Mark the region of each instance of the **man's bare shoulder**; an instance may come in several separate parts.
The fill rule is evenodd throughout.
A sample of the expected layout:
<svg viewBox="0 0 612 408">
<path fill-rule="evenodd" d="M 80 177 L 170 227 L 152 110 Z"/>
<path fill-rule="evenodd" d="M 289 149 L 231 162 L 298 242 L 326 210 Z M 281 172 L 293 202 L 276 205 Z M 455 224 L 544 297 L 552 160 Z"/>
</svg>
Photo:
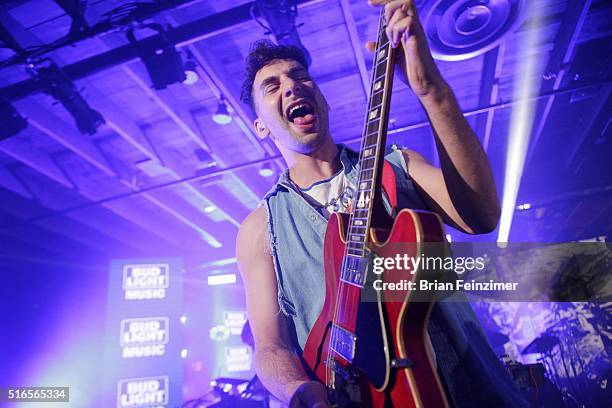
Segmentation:
<svg viewBox="0 0 612 408">
<path fill-rule="evenodd" d="M 427 190 L 432 189 L 438 189 L 444 187 L 441 169 L 433 165 L 420 153 L 414 150 L 408 149 L 401 149 L 402 154 L 405 162 L 407 172 L 413 180 L 423 188 Z"/>
<path fill-rule="evenodd" d="M 429 164 L 429 163 L 425 157 L 421 154 L 414 150 L 410 149 L 406 149 L 402 148 L 401 151 L 403 155 L 407 165 L 410 166 L 410 163 L 424 163 Z"/>
<path fill-rule="evenodd" d="M 240 253 L 259 254 L 270 255 L 269 240 L 267 226 L 267 215 L 264 207 L 260 206 L 253 210 L 243 221 L 239 229 L 237 240 L 237 251 L 240 257 Z"/>
<path fill-rule="evenodd" d="M 263 229 L 265 230 L 267 220 L 265 207 L 259 206 L 252 211 L 243 221 L 240 227 L 240 232 L 247 232 L 251 233 Z"/>
</svg>

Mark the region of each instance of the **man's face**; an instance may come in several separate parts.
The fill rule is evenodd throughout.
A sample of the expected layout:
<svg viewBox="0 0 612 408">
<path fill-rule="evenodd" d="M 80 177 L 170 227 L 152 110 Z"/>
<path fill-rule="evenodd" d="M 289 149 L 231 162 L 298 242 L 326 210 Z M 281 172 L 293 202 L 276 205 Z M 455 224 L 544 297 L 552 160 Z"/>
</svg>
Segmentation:
<svg viewBox="0 0 612 408">
<path fill-rule="evenodd" d="M 316 151 L 329 136 L 328 127 L 328 105 L 321 92 L 304 67 L 295 60 L 274 60 L 273 62 L 260 69 L 255 76 L 253 87 L 253 96 L 258 118 L 256 122 L 256 129 L 261 136 L 271 136 L 275 143 L 291 151 L 306 154 Z"/>
</svg>

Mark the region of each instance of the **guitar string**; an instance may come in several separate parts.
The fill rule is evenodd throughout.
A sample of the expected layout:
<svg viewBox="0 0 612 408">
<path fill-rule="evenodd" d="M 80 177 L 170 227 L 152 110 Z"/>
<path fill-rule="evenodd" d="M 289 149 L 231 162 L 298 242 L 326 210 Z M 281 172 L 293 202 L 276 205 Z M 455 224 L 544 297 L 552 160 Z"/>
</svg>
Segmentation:
<svg viewBox="0 0 612 408">
<path fill-rule="evenodd" d="M 378 27 L 378 32 L 372 71 L 368 107 L 365 114 L 364 127 L 363 135 L 367 135 L 367 129 L 370 122 L 368 116 L 372 108 L 373 98 L 373 89 L 377 76 L 377 68 L 379 64 L 377 60 L 380 52 L 386 48 L 385 63 L 385 74 L 383 77 L 387 75 L 388 69 L 388 63 L 390 59 L 389 41 L 385 41 L 386 37 L 383 28 L 385 27 L 384 16 L 384 7 L 380 13 Z M 341 269 L 339 285 L 336 296 L 334 315 L 332 322 L 330 341 L 328 345 L 328 356 L 335 358 L 335 350 L 331 348 L 336 345 L 338 335 L 335 329 L 338 318 L 340 299 L 345 299 L 344 288 L 346 284 L 343 280 L 346 274 L 346 269 L 348 261 L 349 245 L 347 245 L 345 251 Z M 328 360 L 326 367 L 326 385 L 329 389 L 333 385 L 329 382 L 333 380 L 333 371 L 332 362 Z M 351 214 L 349 221 L 349 238 L 348 242 L 350 243 L 351 232 L 353 225 L 356 208 L 353 205 L 353 214 Z M 358 196 L 362 182 L 363 170 L 360 165 L 358 181 L 356 192 Z M 360 153 L 359 164 L 363 159 L 364 146 L 368 137 L 367 136 L 362 139 Z M 362 260 L 365 253 L 365 248 L 366 236 L 363 237 L 362 248 Z M 375 156 L 380 154 L 379 148 L 384 148 L 377 143 Z M 373 181 L 373 177 L 369 177 L 370 186 Z M 369 229 L 369 224 L 367 222 L 366 235 Z M 384 96 L 386 80 L 382 91 Z M 376 133 L 380 133 L 380 126 Z M 381 137 L 377 135 L 377 142 Z M 368 214 L 368 219 L 372 214 Z M 364 274 L 364 283 L 365 281 L 365 272 Z M 370 198 L 372 195 L 370 191 Z"/>
</svg>

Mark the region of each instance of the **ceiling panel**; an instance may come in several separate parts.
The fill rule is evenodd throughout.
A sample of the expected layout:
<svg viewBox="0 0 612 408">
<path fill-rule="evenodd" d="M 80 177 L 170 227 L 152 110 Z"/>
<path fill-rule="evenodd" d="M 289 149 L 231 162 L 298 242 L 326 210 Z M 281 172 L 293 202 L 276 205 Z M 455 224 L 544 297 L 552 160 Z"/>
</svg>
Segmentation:
<svg viewBox="0 0 612 408">
<path fill-rule="evenodd" d="M 220 240 L 221 248 L 201 252 L 201 259 L 230 255 L 238 224 L 273 184 L 275 178 L 259 176 L 260 164 L 204 180 L 190 180 L 196 176 L 262 159 L 264 150 L 253 134 L 236 120 L 223 127 L 210 119 L 217 108 L 217 95 L 222 87 L 233 102 L 239 99 L 244 59 L 253 40 L 266 38 L 265 29 L 254 21 L 247 21 L 195 42 L 192 47 L 205 61 L 213 82 L 202 80 L 191 86 L 176 83 L 163 92 L 152 90 L 143 64 L 137 60 L 121 65 L 106 67 L 75 82 L 84 97 L 110 119 L 95 135 L 79 135 L 84 143 L 92 142 L 110 168 L 110 172 L 95 166 L 72 147 L 31 126 L 14 138 L 51 158 L 79 188 L 74 189 L 60 184 L 3 149 L 0 140 L 0 162 L 36 193 L 37 205 L 45 206 L 50 212 L 69 209 L 76 205 L 92 205 L 69 220 L 105 234 L 116 230 L 119 242 L 126 237 L 120 230 L 131 223 L 133 232 L 170 249 L 179 240 L 187 246 L 207 246 L 199 228 Z M 313 58 L 311 71 L 330 104 L 331 131 L 335 141 L 355 141 L 361 134 L 366 103 L 358 66 L 361 58 L 369 70 L 373 59 L 363 47 L 365 41 L 374 38 L 378 22 L 378 11 L 361 0 L 347 1 L 354 21 L 346 20 L 339 0 L 310 1 L 300 7 L 297 19 L 299 36 Z M 597 166 L 603 166 L 612 148 L 604 118 L 611 106 L 604 95 L 582 90 L 555 98 L 549 118 L 523 178 L 519 199 L 545 202 L 571 189 L 601 188 L 612 182 L 608 177 L 591 177 Z M 553 48 L 568 4 L 566 0 L 526 2 L 540 13 L 539 19 L 529 19 L 504 41 L 503 63 L 498 83 L 498 101 L 509 104 L 494 111 L 488 151 L 498 187 L 502 191 L 509 129 L 516 85 L 524 75 L 522 64 L 528 56 L 536 56 L 540 65 L 531 79 L 534 94 L 542 82 L 542 73 Z M 612 3 L 602 0 L 594 0 L 577 37 L 576 58 L 561 87 L 581 87 L 589 80 L 600 80 L 610 72 L 598 74 L 594 67 L 611 66 L 605 47 L 612 34 Z M 417 98 L 396 78 L 392 106 L 389 141 L 417 150 L 436 163 L 432 132 Z M 32 35 L 47 43 L 67 34 L 71 20 L 52 1 L 35 0 L 7 3 L 3 11 Z M 484 63 L 483 55 L 462 61 L 438 61 L 438 66 L 466 112 L 482 108 L 480 92 Z M 80 61 L 126 43 L 125 34 L 116 31 L 51 53 L 62 65 Z M 246 0 L 221 1 L 201 1 L 163 13 L 148 21 L 167 22 L 177 26 L 250 2 Z M 78 132 L 69 113 L 49 96 L 37 92 L 17 103 L 38 105 L 71 132 Z M 127 0 L 90 1 L 86 18 L 93 25 L 111 8 L 127 4 Z M 29 78 L 23 66 L 0 69 L 0 88 Z M 208 169 L 195 152 L 199 149 L 208 150 L 218 164 Z M 31 220 L 35 213 L 14 214 L 11 222 L 32 223 L 43 228 L 42 221 Z M 570 237 L 597 230 L 588 226 L 555 232 Z M 245 126 L 251 126 L 254 115 L 248 107 L 239 105 Z M 130 198 L 118 199 L 115 204 L 91 202 L 128 193 Z M 525 37 L 536 34 L 536 47 L 524 50 Z M 159 175 L 147 175 L 143 161 L 163 172 Z M 172 238 L 165 239 L 147 229 L 156 226 L 158 232 L 167 229 Z M 126 218 L 132 209 L 145 215 L 133 222 Z M 277 149 L 264 141 L 268 156 L 278 155 Z M 173 185 L 146 193 L 138 190 L 167 184 Z M 348 24 L 353 24 L 358 38 L 352 43 Z M 562 162 L 572 149 L 577 151 L 570 163 Z M 550 174 L 559 174 L 559 181 L 549 182 Z M 85 220 L 94 214 L 107 220 Z M 537 215 L 526 213 L 520 216 L 528 220 Z M 0 60 L 11 54 L 1 53 Z"/>
</svg>

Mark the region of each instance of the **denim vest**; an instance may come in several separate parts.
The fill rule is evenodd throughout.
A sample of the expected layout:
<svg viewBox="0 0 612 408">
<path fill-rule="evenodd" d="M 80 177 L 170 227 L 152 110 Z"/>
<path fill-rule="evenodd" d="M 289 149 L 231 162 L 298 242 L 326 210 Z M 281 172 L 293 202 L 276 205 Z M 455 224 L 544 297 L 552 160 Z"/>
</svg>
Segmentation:
<svg viewBox="0 0 612 408">
<path fill-rule="evenodd" d="M 308 335 L 322 309 L 325 293 L 323 258 L 323 239 L 326 231 L 327 219 L 320 213 L 298 192 L 285 171 L 271 191 L 264 196 L 264 203 L 268 216 L 268 229 L 278 286 L 278 300 L 281 311 L 286 315 L 292 317 L 300 348 L 303 349 Z M 400 150 L 396 150 L 385 157 L 395 169 L 398 186 L 398 205 L 403 207 L 424 209 L 425 205 L 417 193 L 413 184 L 406 174 L 403 156 Z M 358 154 L 341 146 L 340 157 L 342 169 L 351 183 L 357 186 L 358 170 L 356 165 L 358 161 Z"/>
<path fill-rule="evenodd" d="M 323 262 L 323 243 L 327 221 L 296 189 L 286 170 L 280 177 L 277 183 L 264 197 L 263 204 L 266 209 L 271 250 L 278 286 L 278 301 L 281 312 L 290 318 L 293 328 L 292 336 L 296 347 L 301 353 L 310 331 L 321 311 L 325 295 L 325 282 Z M 436 302 L 432 311 L 428 328 L 438 365 L 438 369 L 448 394 L 451 406 L 470 407 L 490 406 L 503 407 L 523 407 L 520 397 L 488 343 L 479 323 L 467 300 L 463 297 L 460 301 Z M 403 154 L 400 150 L 394 150 L 384 157 L 391 165 L 396 176 L 398 208 L 427 209 L 408 174 Z M 356 185 L 358 176 L 358 154 L 339 145 L 342 169 L 351 182 Z"/>
</svg>

